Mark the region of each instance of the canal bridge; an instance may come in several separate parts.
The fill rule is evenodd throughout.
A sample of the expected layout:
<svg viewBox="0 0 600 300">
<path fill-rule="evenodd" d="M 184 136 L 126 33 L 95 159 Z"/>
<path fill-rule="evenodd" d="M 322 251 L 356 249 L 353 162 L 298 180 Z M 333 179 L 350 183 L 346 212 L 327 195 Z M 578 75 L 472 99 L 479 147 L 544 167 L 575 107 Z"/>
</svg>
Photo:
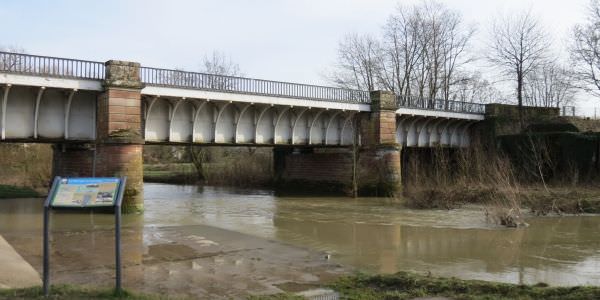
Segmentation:
<svg viewBox="0 0 600 300">
<path fill-rule="evenodd" d="M 399 185 L 399 152 L 402 147 L 466 147 L 470 143 L 473 125 L 484 119 L 485 108 L 482 104 L 440 100 L 406 99 L 385 91 L 365 91 L 192 72 L 145 67 L 137 63 L 114 60 L 98 62 L 15 53 L 0 52 L 0 142 L 56 143 L 54 170 L 58 175 L 99 176 L 129 175 L 128 190 L 134 205 L 141 206 L 142 162 L 142 144 L 270 146 L 280 150 L 283 156 L 300 153 L 291 149 L 314 149 L 359 147 L 363 153 L 359 163 L 369 170 L 375 161 L 391 167 L 384 178 Z M 297 154 L 287 165 L 310 165 L 310 160 L 301 160 Z M 334 161 L 331 152 L 326 152 L 317 165 Z"/>
</svg>

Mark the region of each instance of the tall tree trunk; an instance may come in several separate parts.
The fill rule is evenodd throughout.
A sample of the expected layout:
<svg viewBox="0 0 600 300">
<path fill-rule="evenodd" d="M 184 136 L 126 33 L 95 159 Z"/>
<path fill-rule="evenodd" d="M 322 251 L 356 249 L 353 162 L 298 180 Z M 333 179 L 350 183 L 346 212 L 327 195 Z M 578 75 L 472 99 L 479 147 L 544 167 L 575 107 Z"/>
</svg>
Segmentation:
<svg viewBox="0 0 600 300">
<path fill-rule="evenodd" d="M 523 101 L 522 97 L 523 85 L 523 75 L 521 70 L 517 70 L 517 88 L 518 108 L 519 119 L 520 129 L 522 130 L 524 129 L 523 116 Z"/>
</svg>

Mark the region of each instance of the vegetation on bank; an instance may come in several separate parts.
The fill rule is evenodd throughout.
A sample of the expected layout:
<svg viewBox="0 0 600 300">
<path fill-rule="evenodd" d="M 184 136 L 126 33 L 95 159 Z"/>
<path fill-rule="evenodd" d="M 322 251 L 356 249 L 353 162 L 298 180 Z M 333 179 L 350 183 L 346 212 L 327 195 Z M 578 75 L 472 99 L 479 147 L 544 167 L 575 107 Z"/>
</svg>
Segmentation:
<svg viewBox="0 0 600 300">
<path fill-rule="evenodd" d="M 422 149 L 412 148 L 404 149 L 403 158 L 404 195 L 410 207 L 425 209 L 437 208 L 450 209 L 459 207 L 464 204 L 476 203 L 485 205 L 486 215 L 491 222 L 511 227 L 525 225 L 522 213 L 528 210 L 535 215 L 564 214 L 600 213 L 600 187 L 598 179 L 600 175 L 600 165 L 598 161 L 600 142 L 597 134 L 578 134 L 570 132 L 536 132 L 498 138 L 498 143 L 480 143 L 473 147 L 459 149 L 437 148 Z"/>
<path fill-rule="evenodd" d="M 102 288 L 95 288 L 71 285 L 53 285 L 49 297 L 44 297 L 42 288 L 40 287 L 23 288 L 15 289 L 0 289 L 0 299 L 120 299 L 143 300 L 176 299 L 170 296 L 143 294 L 124 290 L 118 295 L 114 289 Z"/>
<path fill-rule="evenodd" d="M 600 299 L 600 287 L 577 286 L 573 287 L 550 287 L 546 284 L 542 283 L 534 285 L 522 285 L 472 280 L 463 280 L 455 278 L 444 278 L 405 272 L 401 272 L 391 275 L 371 275 L 359 274 L 342 277 L 328 286 L 339 293 L 341 299 L 354 300 L 389 299 L 406 299 L 442 297 L 453 299 L 468 299 L 505 300 L 512 299 L 529 300 L 540 299 L 551 300 L 555 299 L 576 300 Z M 273 300 L 294 299 L 303 299 L 291 294 L 278 294 L 266 296 L 253 297 L 249 299 Z"/>
<path fill-rule="evenodd" d="M 7 185 L 1 185 L 0 183 L 0 199 L 5 198 L 27 198 L 40 197 L 41 195 L 37 192 L 31 188 L 27 187 L 22 187 Z"/>
<path fill-rule="evenodd" d="M 194 183 L 198 182 L 197 174 L 192 163 L 157 163 L 155 164 L 144 164 L 144 181 L 147 182 L 174 183 Z"/>
<path fill-rule="evenodd" d="M 374 275 L 358 274 L 341 277 L 327 287 L 339 292 L 342 299 L 412 299 L 422 297 L 447 297 L 453 299 L 499 299 L 520 299 L 524 300 L 535 299 L 560 299 L 571 300 L 600 299 L 600 287 L 584 286 L 562 287 L 551 287 L 543 283 L 539 283 L 535 285 L 522 285 L 472 280 L 463 280 L 455 278 L 444 278 L 405 272 L 400 272 L 392 275 Z M 0 290 L 0 299 L 137 299 L 141 300 L 158 299 L 186 299 L 163 295 L 138 293 L 125 290 L 118 296 L 113 289 L 84 287 L 71 285 L 53 285 L 50 298 L 44 298 L 41 287 Z M 283 293 L 274 295 L 258 296 L 248 296 L 248 299 L 265 300 L 304 299 L 291 293 Z"/>
<path fill-rule="evenodd" d="M 47 144 L 25 144 L 7 143 L 0 145 L 0 198 L 31 197 L 36 197 L 46 192 L 51 181 L 52 160 L 53 154 L 51 145 Z"/>
<path fill-rule="evenodd" d="M 370 276 L 362 274 L 341 278 L 330 287 L 342 294 L 344 299 L 411 299 L 419 297 L 448 297 L 454 299 L 562 299 L 568 300 L 600 299 L 600 287 L 550 287 L 542 283 L 535 285 L 521 285 L 489 282 L 474 280 L 464 280 L 453 278 L 440 278 L 405 272 L 401 272 L 393 275 L 380 275 Z"/>
<path fill-rule="evenodd" d="M 211 147 L 189 146 L 159 146 L 149 145 L 144 147 L 144 180 L 150 182 L 181 183 L 201 183 L 213 185 L 224 185 L 240 187 L 263 186 L 269 185 L 272 181 L 272 150 L 268 148 L 244 147 Z"/>
</svg>

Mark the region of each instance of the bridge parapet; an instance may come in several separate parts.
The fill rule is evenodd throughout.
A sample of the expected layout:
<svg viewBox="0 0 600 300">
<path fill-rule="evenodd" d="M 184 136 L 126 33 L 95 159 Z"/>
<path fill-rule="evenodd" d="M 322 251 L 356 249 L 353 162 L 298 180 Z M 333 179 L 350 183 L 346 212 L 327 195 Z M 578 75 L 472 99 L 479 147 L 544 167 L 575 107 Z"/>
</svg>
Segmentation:
<svg viewBox="0 0 600 300">
<path fill-rule="evenodd" d="M 4 52 L 0 52 L 0 72 L 9 73 L 65 78 L 103 80 L 105 77 L 105 68 L 104 63 L 100 62 L 73 59 L 16 53 Z"/>
<path fill-rule="evenodd" d="M 360 105 L 371 103 L 369 91 L 323 86 L 229 76 L 179 70 L 145 67 L 135 63 L 124 70 L 122 65 L 118 72 L 138 72 L 134 74 L 128 74 L 122 78 L 140 78 L 131 83 L 133 88 L 137 88 L 138 83 L 157 88 L 170 88 L 182 90 L 196 90 L 217 92 L 229 94 L 263 96 L 275 98 L 284 98 L 302 100 L 297 105 L 316 106 L 311 104 L 302 104 L 311 101 Z M 117 70 L 108 69 L 110 65 L 115 68 L 124 62 L 113 60 L 106 63 L 98 62 L 18 53 L 0 52 L 0 73 L 18 74 L 43 77 L 90 80 L 109 82 L 117 79 L 110 73 Z M 483 104 L 440 99 L 428 100 L 418 97 L 406 97 L 396 96 L 396 108 L 483 115 L 486 109 Z M 368 110 L 367 106 L 353 106 L 359 110 Z M 173 96 L 190 93 L 179 91 L 173 95 L 162 96 Z M 155 93 L 166 91 L 153 89 Z M 343 106 L 334 105 L 330 108 L 338 108 Z M 89 84 L 83 86 L 90 88 Z M 123 86 L 123 82 L 117 84 Z"/>
</svg>

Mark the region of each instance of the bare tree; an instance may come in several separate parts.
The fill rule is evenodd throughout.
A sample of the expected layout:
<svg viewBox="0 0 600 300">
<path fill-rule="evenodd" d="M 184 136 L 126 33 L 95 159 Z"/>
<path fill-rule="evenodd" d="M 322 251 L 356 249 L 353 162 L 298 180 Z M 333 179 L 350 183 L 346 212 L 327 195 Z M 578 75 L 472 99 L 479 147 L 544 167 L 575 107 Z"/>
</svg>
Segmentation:
<svg viewBox="0 0 600 300">
<path fill-rule="evenodd" d="M 379 75 L 381 59 L 379 42 L 374 38 L 368 35 L 359 35 L 355 33 L 346 36 L 340 43 L 338 50 L 338 67 L 339 71 L 334 73 L 332 79 L 338 86 L 363 90 L 374 90 L 379 87 L 377 79 Z"/>
<path fill-rule="evenodd" d="M 549 62 L 535 69 L 527 75 L 525 79 L 524 100 L 525 104 L 532 106 L 551 107 L 558 107 L 571 104 L 574 100 L 576 90 L 573 73 L 566 68 L 555 63 Z"/>
<path fill-rule="evenodd" d="M 451 100 L 453 100 L 470 103 L 502 103 L 507 102 L 506 97 L 500 90 L 495 87 L 493 83 L 483 78 L 480 72 L 475 72 L 471 73 L 462 73 L 456 74 L 456 84 L 453 85 L 451 93 L 452 97 Z"/>
<path fill-rule="evenodd" d="M 588 7 L 588 17 L 586 22 L 581 24 L 576 25 L 573 29 L 573 41 L 570 50 L 571 58 L 573 62 L 574 70 L 576 76 L 580 84 L 581 88 L 595 95 L 600 95 L 600 2 L 597 0 L 591 0 Z"/>
<path fill-rule="evenodd" d="M 425 0 L 419 4 L 409 6 L 399 5 L 397 10 L 387 21 L 380 41 L 369 36 L 350 35 L 340 42 L 339 47 L 338 69 L 333 81 L 340 86 L 361 89 L 383 88 L 393 91 L 399 96 L 402 105 L 430 107 L 438 97 L 447 101 L 451 98 L 452 86 L 458 84 L 457 72 L 471 60 L 466 54 L 465 50 L 474 33 L 474 28 L 465 25 L 460 14 L 435 1 Z"/>
<path fill-rule="evenodd" d="M 215 51 L 208 55 L 204 56 L 200 66 L 200 72 L 215 75 L 215 76 L 208 77 L 209 82 L 203 83 L 208 87 L 218 89 L 225 89 L 232 88 L 233 81 L 228 76 L 242 76 L 239 65 L 232 60 L 232 59 L 222 52 Z M 193 144 L 189 146 L 189 157 L 196 170 L 199 179 L 204 180 L 204 163 L 209 155 L 204 147 L 198 146 Z M 253 154 L 250 150 L 248 154 Z"/>
<path fill-rule="evenodd" d="M 548 49 L 551 43 L 547 34 L 543 29 L 537 19 L 532 16 L 530 11 L 515 15 L 508 16 L 506 15 L 494 22 L 492 27 L 491 34 L 492 40 L 490 46 L 488 57 L 489 61 L 501 69 L 505 75 L 516 83 L 516 91 L 520 117 L 521 126 L 523 126 L 522 121 L 523 94 L 525 79 L 528 74 L 543 64 L 547 56 Z"/>
<path fill-rule="evenodd" d="M 14 70 L 23 71 L 27 70 L 22 70 L 24 65 L 19 56 L 15 55 L 6 54 L 0 56 L 0 70 L 9 71 L 16 71 Z M 14 46 L 4 46 L 0 45 L 0 52 L 14 53 L 17 54 L 25 53 L 25 50 L 22 48 Z"/>
<path fill-rule="evenodd" d="M 421 9 L 416 6 L 408 7 L 399 5 L 396 14 L 390 16 L 384 29 L 385 60 L 384 71 L 380 76 L 385 87 L 399 95 L 403 101 L 407 101 L 412 94 L 411 88 L 413 76 L 419 62 L 424 53 L 420 37 L 422 33 L 420 29 L 422 24 Z"/>
<path fill-rule="evenodd" d="M 229 76 L 242 76 L 239 65 L 223 52 L 214 51 L 209 55 L 204 56 L 200 66 L 200 71 L 207 74 L 218 75 L 205 78 L 209 81 L 204 83 L 208 88 L 221 89 L 232 89 L 234 82 Z"/>
</svg>

